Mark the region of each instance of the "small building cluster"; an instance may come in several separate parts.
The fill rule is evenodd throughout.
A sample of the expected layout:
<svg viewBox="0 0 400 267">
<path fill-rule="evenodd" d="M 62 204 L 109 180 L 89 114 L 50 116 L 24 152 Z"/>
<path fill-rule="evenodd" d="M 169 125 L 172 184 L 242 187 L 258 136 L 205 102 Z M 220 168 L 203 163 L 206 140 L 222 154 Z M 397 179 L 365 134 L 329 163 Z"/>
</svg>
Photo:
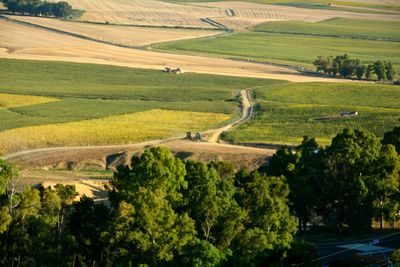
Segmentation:
<svg viewBox="0 0 400 267">
<path fill-rule="evenodd" d="M 202 141 L 202 135 L 198 132 L 196 133 L 194 137 L 193 137 L 191 132 L 187 132 L 186 134 L 186 138 L 185 139 L 194 141 L 198 142 Z"/>
<path fill-rule="evenodd" d="M 178 67 L 179 68 L 174 69 L 167 67 L 165 67 L 163 71 L 164 72 L 174 74 L 179 74 L 183 73 L 183 70 Z"/>
<path fill-rule="evenodd" d="M 351 111 L 353 112 L 343 111 L 345 112 L 340 112 L 340 116 L 343 117 L 352 117 L 357 116 L 359 115 L 358 111 Z"/>
</svg>

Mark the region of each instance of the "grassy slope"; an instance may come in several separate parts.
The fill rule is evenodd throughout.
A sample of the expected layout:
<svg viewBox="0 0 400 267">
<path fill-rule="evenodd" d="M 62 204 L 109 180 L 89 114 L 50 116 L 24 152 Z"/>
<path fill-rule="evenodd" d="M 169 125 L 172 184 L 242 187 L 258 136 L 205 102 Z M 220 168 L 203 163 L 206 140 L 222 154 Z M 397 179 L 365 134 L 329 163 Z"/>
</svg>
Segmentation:
<svg viewBox="0 0 400 267">
<path fill-rule="evenodd" d="M 355 38 L 377 40 L 381 40 L 400 41 L 400 22 L 361 20 L 355 20 L 340 18 L 336 18 L 317 23 L 299 22 L 290 21 L 286 22 L 270 22 L 258 25 L 254 30 L 258 32 L 263 32 L 286 33 L 311 35 L 350 38 Z"/>
<path fill-rule="evenodd" d="M 129 113 L 157 108 L 203 112 L 212 112 L 236 115 L 237 109 L 236 103 L 227 100 L 232 99 L 238 90 L 242 89 L 277 82 L 268 80 L 239 78 L 209 75 L 191 74 L 175 75 L 165 74 L 159 71 L 126 68 L 98 65 L 68 63 L 8 60 L 1 59 L 0 64 L 0 92 L 8 93 L 59 97 L 62 101 L 7 109 L 0 109 L 0 131 L 19 127 L 48 124 L 99 118 L 109 116 Z"/>
<path fill-rule="evenodd" d="M 320 36 L 300 35 L 275 33 L 257 32 L 251 32 L 237 33 L 218 37 L 193 40 L 156 45 L 155 48 L 177 52 L 203 54 L 225 57 L 249 59 L 265 62 L 281 63 L 308 67 L 312 67 L 311 62 L 319 55 L 335 55 L 345 53 L 360 59 L 365 63 L 369 63 L 379 59 L 390 61 L 394 64 L 398 72 L 400 71 L 400 42 L 396 42 L 375 40 L 364 40 L 349 38 L 341 38 Z M 388 30 L 384 23 L 378 22 L 371 30 L 369 27 L 372 22 L 366 24 L 362 27 L 363 23 L 356 20 L 347 20 L 348 33 L 357 28 L 359 28 L 365 38 L 369 38 L 374 39 L 378 31 L 387 38 L 398 38 L 398 30 L 393 30 L 392 26 L 400 25 L 400 23 L 389 23 L 390 27 Z M 335 32 L 339 32 L 343 27 L 340 22 L 336 26 L 331 23 L 330 29 Z M 300 28 L 305 23 L 299 22 L 292 22 L 291 26 L 298 24 Z M 284 28 L 288 22 L 276 22 L 275 25 L 282 24 Z"/>
<path fill-rule="evenodd" d="M 231 132 L 226 135 L 225 139 L 236 142 L 300 143 L 303 135 L 316 137 L 324 144 L 328 143 L 331 137 L 346 127 L 355 128 L 365 128 L 381 136 L 387 131 L 400 124 L 400 87 L 396 86 L 354 83 L 344 84 L 303 83 L 305 84 L 290 84 L 280 87 L 260 88 L 256 89 L 258 104 L 254 119 Z M 321 119 L 325 117 L 338 115 L 341 111 L 359 111 L 359 117 L 349 118 Z"/>
</svg>

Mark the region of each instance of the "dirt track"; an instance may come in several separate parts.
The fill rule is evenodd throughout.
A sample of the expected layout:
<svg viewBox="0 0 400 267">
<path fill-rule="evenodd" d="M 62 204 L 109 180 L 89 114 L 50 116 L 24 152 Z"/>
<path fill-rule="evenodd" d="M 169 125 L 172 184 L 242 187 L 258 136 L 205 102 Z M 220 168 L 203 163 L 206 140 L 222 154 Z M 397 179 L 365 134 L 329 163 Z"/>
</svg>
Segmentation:
<svg viewBox="0 0 400 267">
<path fill-rule="evenodd" d="M 139 68 L 158 69 L 160 70 L 167 66 L 170 67 L 179 67 L 184 70 L 192 72 L 244 77 L 250 77 L 286 80 L 296 82 L 310 82 L 314 81 L 327 82 L 349 82 L 345 80 L 303 75 L 295 69 L 267 64 L 231 60 L 218 58 L 184 55 L 151 51 L 136 49 L 119 47 L 78 38 L 67 35 L 18 24 L 0 19 L 0 58 L 59 61 L 66 61 L 84 63 L 103 64 Z"/>
<path fill-rule="evenodd" d="M 206 131 L 205 133 L 208 137 L 207 136 L 207 141 L 211 143 L 218 143 L 220 142 L 220 138 L 222 133 L 227 131 L 240 124 L 245 122 L 247 119 L 251 117 L 252 111 L 252 106 L 249 99 L 248 93 L 246 90 L 242 90 L 241 89 L 240 94 L 242 100 L 241 107 L 242 117 L 237 120 L 227 125 L 217 129 Z"/>
</svg>

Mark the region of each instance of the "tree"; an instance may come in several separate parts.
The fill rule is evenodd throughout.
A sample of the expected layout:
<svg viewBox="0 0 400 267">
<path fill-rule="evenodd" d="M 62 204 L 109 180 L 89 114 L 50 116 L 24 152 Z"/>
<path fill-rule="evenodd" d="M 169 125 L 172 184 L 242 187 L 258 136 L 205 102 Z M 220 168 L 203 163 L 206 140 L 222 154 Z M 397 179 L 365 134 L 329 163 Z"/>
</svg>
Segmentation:
<svg viewBox="0 0 400 267">
<path fill-rule="evenodd" d="M 136 156 L 132 158 L 131 166 L 119 167 L 112 181 L 113 188 L 112 192 L 114 204 L 120 205 L 116 221 L 118 252 L 121 256 L 119 260 L 125 264 L 146 264 L 150 266 L 163 266 L 172 262 L 176 256 L 182 253 L 185 246 L 195 237 L 195 222 L 185 213 L 178 213 L 176 210 L 183 206 L 183 196 L 182 192 L 188 185 L 184 178 L 186 173 L 184 164 L 176 158 L 165 148 L 152 148 L 145 151 L 140 157 Z"/>
<path fill-rule="evenodd" d="M 375 74 L 377 75 L 378 80 L 385 80 L 386 78 L 386 71 L 385 66 L 386 68 L 386 63 L 383 61 L 376 61 L 373 65 Z"/>
<path fill-rule="evenodd" d="M 358 79 L 362 79 L 362 78 L 364 75 L 366 71 L 366 66 L 364 65 L 358 65 L 355 70 L 355 73 Z"/>
<path fill-rule="evenodd" d="M 224 250 L 229 248 L 233 239 L 238 235 L 243 227 L 242 223 L 244 219 L 245 213 L 238 205 L 234 198 L 235 189 L 233 183 L 230 179 L 221 179 L 217 171 L 213 166 L 223 166 L 220 164 L 212 163 L 208 166 L 201 162 L 187 161 L 186 166 L 187 174 L 185 179 L 188 183 L 188 187 L 185 191 L 184 197 L 187 203 L 185 209 L 188 213 L 190 217 L 196 221 L 196 229 L 199 237 L 210 242 L 219 249 Z"/>
<path fill-rule="evenodd" d="M 283 177 L 269 177 L 256 171 L 250 172 L 243 170 L 236 175 L 236 184 L 237 192 L 236 197 L 238 204 L 249 214 L 245 223 L 245 228 L 235 241 L 233 261 L 237 267 L 244 263 L 253 267 L 256 256 L 262 252 L 282 248 L 280 249 L 288 248 L 292 240 L 292 236 L 296 230 L 296 223 L 294 217 L 291 216 L 287 204 L 287 197 L 289 193 L 289 188 Z"/>
<path fill-rule="evenodd" d="M 327 56 L 329 57 L 323 56 L 318 56 L 316 60 L 313 63 L 316 68 L 317 72 L 322 72 L 325 74 L 330 73 L 332 68 L 332 56 Z"/>
<path fill-rule="evenodd" d="M 400 249 L 396 249 L 392 254 L 390 257 L 391 262 L 394 266 L 398 266 L 400 263 Z"/>
<path fill-rule="evenodd" d="M 367 180 L 369 177 L 374 175 L 374 171 L 373 167 L 379 156 L 381 146 L 378 138 L 367 131 L 346 129 L 332 139 L 332 144 L 318 153 L 320 164 L 320 177 L 317 181 L 322 195 L 326 213 L 324 215 L 325 223 L 339 230 L 343 229 L 347 224 L 352 231 L 362 231 L 371 227 L 371 220 L 373 216 L 373 207 Z"/>
<path fill-rule="evenodd" d="M 391 62 L 386 62 L 385 65 L 385 73 L 387 80 L 392 81 L 393 81 L 395 75 L 395 71 Z"/>
<path fill-rule="evenodd" d="M 374 72 L 374 66 L 372 64 L 368 64 L 370 65 L 367 65 L 366 69 L 365 76 L 367 79 L 371 79 Z"/>
<path fill-rule="evenodd" d="M 368 186 L 370 189 L 376 216 L 380 222 L 380 227 L 382 230 L 384 219 L 391 220 L 393 221 L 399 208 L 399 201 L 397 197 L 400 192 L 399 188 L 400 182 L 399 184 L 400 161 L 399 157 L 393 145 L 384 145 L 381 150 L 379 156 L 374 164 L 374 174 L 370 177 Z"/>
<path fill-rule="evenodd" d="M 397 153 L 399 153 L 400 155 L 400 126 L 397 126 L 391 131 L 385 133 L 382 142 L 382 144 L 391 144 L 395 146 Z"/>
</svg>

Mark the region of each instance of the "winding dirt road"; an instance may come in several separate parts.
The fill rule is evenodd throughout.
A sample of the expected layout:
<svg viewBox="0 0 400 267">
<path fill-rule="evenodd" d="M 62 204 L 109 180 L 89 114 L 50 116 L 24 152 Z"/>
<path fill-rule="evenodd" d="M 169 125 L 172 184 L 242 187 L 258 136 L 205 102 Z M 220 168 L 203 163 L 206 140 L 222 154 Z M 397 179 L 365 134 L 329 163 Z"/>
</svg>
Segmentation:
<svg viewBox="0 0 400 267">
<path fill-rule="evenodd" d="M 244 90 L 241 90 L 240 93 L 241 101 L 242 101 L 241 105 L 241 109 L 242 117 L 237 120 L 227 125 L 217 129 L 211 130 L 204 132 L 205 133 L 203 134 L 207 136 L 206 140 L 211 143 L 218 143 L 220 142 L 220 138 L 222 133 L 227 131 L 240 124 L 244 123 L 250 117 L 252 113 L 253 107 L 250 103 L 249 95 L 248 91 Z"/>
</svg>

